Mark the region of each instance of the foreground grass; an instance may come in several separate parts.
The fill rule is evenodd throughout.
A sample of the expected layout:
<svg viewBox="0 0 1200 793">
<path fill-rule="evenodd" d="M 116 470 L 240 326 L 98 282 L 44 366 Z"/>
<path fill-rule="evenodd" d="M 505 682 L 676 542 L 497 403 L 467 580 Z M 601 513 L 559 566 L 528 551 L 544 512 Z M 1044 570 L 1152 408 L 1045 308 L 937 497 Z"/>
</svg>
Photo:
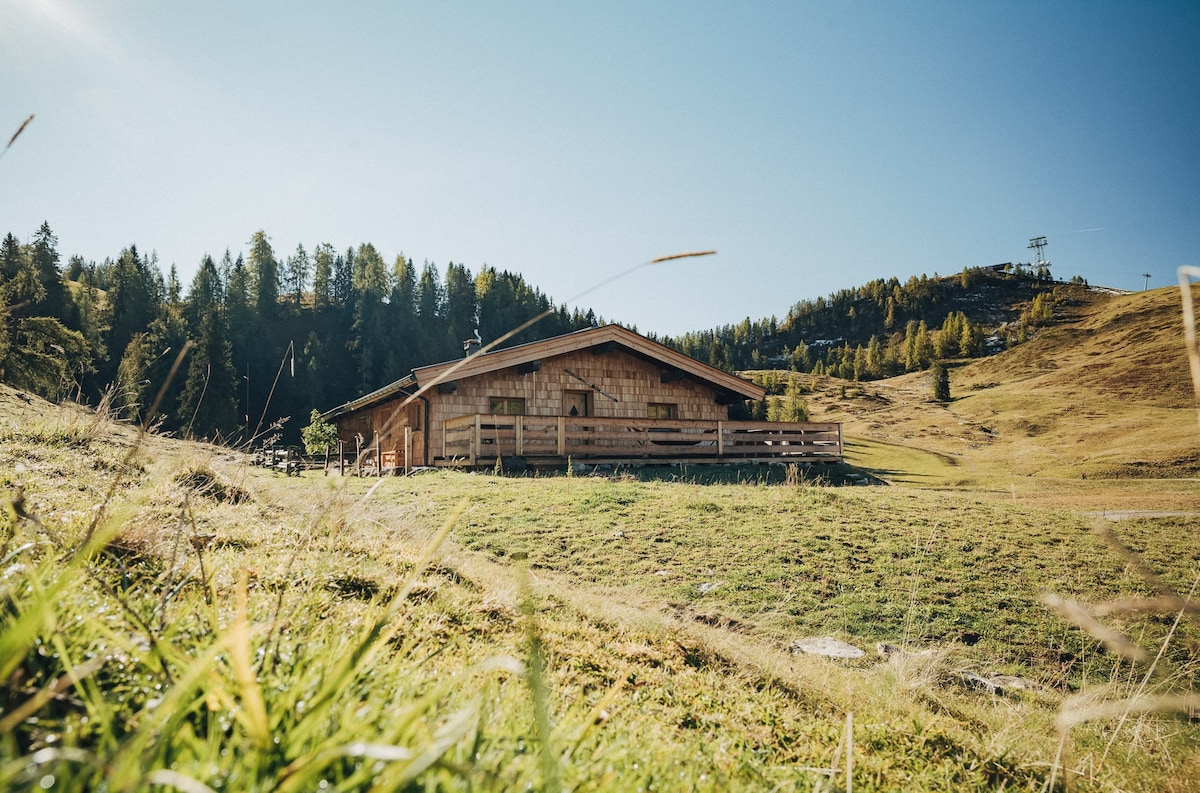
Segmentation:
<svg viewBox="0 0 1200 793">
<path fill-rule="evenodd" d="M 780 790 L 846 787 L 849 761 L 855 790 L 1040 790 L 1069 783 L 1075 790 L 1186 790 L 1200 774 L 1196 723 L 1166 711 L 1086 721 L 1061 734 L 1055 726 L 1066 702 L 1118 700 L 1139 686 L 1149 666 L 1119 660 L 1037 602 L 1043 589 L 1088 602 L 1148 594 L 1151 587 L 1079 517 L 1004 504 L 895 489 L 836 489 L 798 484 L 695 485 L 685 470 L 673 481 L 579 478 L 518 479 L 449 473 L 381 480 L 287 479 L 244 468 L 221 451 L 155 442 L 130 457 L 131 434 L 70 416 L 38 423 L 26 417 L 0 430 L 0 485 L 24 491 L 1 521 L 0 788 L 217 790 L 407 789 Z M 1190 524 L 1174 519 L 1120 525 L 1120 535 L 1172 588 L 1187 590 L 1200 555 Z M 1175 630 L 1149 682 L 1153 693 L 1190 693 L 1194 684 L 1196 631 L 1190 618 Z M 791 653 L 793 638 L 835 633 L 869 650 L 876 640 L 903 646 L 910 652 L 843 664 Z M 965 687 L 963 672 L 1020 672 L 1040 685 L 1027 693 L 990 694 Z M 1144 616 L 1117 623 L 1150 651 L 1171 632 L 1171 617 Z M 92 516 L 115 480 L 119 484 L 91 544 L 83 544 Z"/>
</svg>

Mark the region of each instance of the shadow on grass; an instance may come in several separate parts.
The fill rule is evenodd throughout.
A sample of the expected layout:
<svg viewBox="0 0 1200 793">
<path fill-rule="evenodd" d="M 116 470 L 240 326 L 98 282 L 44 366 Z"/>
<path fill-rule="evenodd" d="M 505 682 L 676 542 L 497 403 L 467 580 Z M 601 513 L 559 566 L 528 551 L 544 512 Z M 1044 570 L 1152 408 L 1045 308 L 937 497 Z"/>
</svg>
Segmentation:
<svg viewBox="0 0 1200 793">
<path fill-rule="evenodd" d="M 836 486 L 887 485 L 881 477 L 869 470 L 845 464 L 764 463 L 750 463 L 724 464 L 702 463 L 693 464 L 593 465 L 575 464 L 571 470 L 564 468 L 540 468 L 535 471 L 508 472 L 504 475 L 516 478 L 543 477 L 592 477 L 645 482 L 679 482 L 702 485 L 753 484 L 757 485 Z"/>
</svg>

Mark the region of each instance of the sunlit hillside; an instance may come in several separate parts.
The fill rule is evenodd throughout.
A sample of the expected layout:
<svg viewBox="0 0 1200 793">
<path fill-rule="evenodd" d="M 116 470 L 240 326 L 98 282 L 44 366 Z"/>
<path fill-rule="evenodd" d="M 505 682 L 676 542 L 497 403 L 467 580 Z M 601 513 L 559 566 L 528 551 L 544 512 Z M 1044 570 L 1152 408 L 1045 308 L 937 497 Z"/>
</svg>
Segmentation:
<svg viewBox="0 0 1200 793">
<path fill-rule="evenodd" d="M 1195 403 L 1192 398 L 1177 287 L 1128 295 L 1088 289 L 1056 309 L 1055 323 L 1024 343 L 986 359 L 951 366 L 951 402 L 943 404 L 932 401 L 929 373 L 916 373 L 880 382 L 852 383 L 825 378 L 816 380 L 808 402 L 814 418 L 845 421 L 845 433 L 860 444 L 862 466 L 894 469 L 889 455 L 908 456 L 908 469 L 928 467 L 926 483 L 942 486 L 976 486 L 1011 491 L 1050 488 L 1067 494 L 1090 480 L 1117 480 L 1122 487 L 1152 489 L 1181 505 L 1199 505 L 1194 481 L 1200 472 Z"/>
</svg>

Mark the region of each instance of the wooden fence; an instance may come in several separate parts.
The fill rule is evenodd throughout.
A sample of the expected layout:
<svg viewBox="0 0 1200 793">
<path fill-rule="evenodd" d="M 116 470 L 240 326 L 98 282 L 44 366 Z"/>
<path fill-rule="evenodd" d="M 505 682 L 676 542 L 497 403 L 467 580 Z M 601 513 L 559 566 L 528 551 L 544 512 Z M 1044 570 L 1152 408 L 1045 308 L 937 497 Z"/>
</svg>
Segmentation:
<svg viewBox="0 0 1200 793">
<path fill-rule="evenodd" d="M 595 462 L 664 462 L 680 460 L 720 462 L 737 460 L 778 459 L 803 462 L 842 463 L 843 456 L 841 425 L 837 423 L 804 423 L 605 418 L 570 417 L 503 416 L 476 414 L 446 420 L 440 457 L 434 464 L 477 466 L 495 462 L 497 458 L 513 456 L 534 464 L 565 463 L 568 459 Z"/>
</svg>

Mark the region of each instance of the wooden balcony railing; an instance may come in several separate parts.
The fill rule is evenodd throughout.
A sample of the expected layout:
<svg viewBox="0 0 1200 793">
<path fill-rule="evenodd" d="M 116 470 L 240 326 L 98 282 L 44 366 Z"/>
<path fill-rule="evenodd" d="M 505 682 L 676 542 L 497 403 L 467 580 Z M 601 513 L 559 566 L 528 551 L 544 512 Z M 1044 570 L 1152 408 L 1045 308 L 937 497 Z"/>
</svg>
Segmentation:
<svg viewBox="0 0 1200 793">
<path fill-rule="evenodd" d="M 844 455 L 840 423 L 804 423 L 567 417 L 509 416 L 474 414 L 445 420 L 440 465 L 485 465 L 507 455 L 523 458 L 532 464 L 579 460 L 621 462 L 683 460 L 731 461 L 741 459 L 786 459 L 791 461 L 841 463 Z"/>
</svg>

